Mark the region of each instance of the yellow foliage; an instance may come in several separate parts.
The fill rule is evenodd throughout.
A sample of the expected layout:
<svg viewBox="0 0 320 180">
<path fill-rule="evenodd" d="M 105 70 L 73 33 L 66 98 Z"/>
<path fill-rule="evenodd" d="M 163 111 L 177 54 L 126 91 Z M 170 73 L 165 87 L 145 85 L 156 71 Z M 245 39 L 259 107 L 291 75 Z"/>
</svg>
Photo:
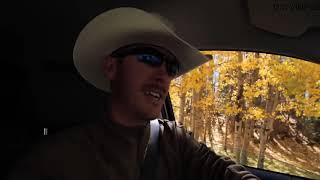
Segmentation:
<svg viewBox="0 0 320 180">
<path fill-rule="evenodd" d="M 260 108 L 256 107 L 249 107 L 249 108 L 246 112 L 244 117 L 246 118 L 244 119 L 253 120 L 261 120 L 265 118 L 266 117 L 265 114 L 264 110 Z"/>
<path fill-rule="evenodd" d="M 274 55 L 259 53 L 259 58 L 253 53 L 241 53 L 230 51 L 203 51 L 204 54 L 212 56 L 212 60 L 182 76 L 172 81 L 170 88 L 170 93 L 174 106 L 175 113 L 177 114 L 181 93 L 186 93 L 187 98 L 190 102 L 194 94 L 190 93 L 194 91 L 200 94 L 199 100 L 191 103 L 199 109 L 210 112 L 219 112 L 226 116 L 234 116 L 241 112 L 243 113 L 245 119 L 261 120 L 271 116 L 280 120 L 286 120 L 278 113 L 287 113 L 293 111 L 297 116 L 320 117 L 320 65 L 315 64 L 293 58 L 283 58 L 278 55 Z M 270 90 L 272 95 L 279 94 L 278 99 L 272 101 L 277 102 L 275 112 L 266 114 L 265 110 L 266 102 L 271 100 L 275 97 L 270 97 Z M 243 102 L 238 99 L 241 95 L 243 96 Z M 243 87 L 243 95 L 239 93 Z"/>
</svg>

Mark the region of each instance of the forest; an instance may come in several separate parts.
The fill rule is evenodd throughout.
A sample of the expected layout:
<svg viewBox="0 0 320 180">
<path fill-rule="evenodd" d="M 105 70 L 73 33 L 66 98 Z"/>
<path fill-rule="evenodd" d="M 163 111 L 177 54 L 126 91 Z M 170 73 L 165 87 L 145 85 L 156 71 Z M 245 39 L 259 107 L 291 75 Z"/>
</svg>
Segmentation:
<svg viewBox="0 0 320 180">
<path fill-rule="evenodd" d="M 173 80 L 170 89 L 170 93 L 176 121 L 180 123 L 198 140 L 204 143 L 218 154 L 231 157 L 237 162 L 248 166 L 315 179 L 320 179 L 320 65 L 291 57 L 253 52 L 229 51 L 201 51 L 211 60 L 197 68 Z"/>
</svg>

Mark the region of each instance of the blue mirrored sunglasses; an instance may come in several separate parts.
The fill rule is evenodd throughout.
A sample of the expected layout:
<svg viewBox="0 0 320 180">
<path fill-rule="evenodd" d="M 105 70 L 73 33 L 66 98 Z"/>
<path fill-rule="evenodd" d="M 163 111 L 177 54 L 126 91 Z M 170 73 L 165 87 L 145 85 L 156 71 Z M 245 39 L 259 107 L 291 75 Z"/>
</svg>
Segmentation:
<svg viewBox="0 0 320 180">
<path fill-rule="evenodd" d="M 157 68 L 161 66 L 165 61 L 166 65 L 166 68 L 168 75 L 172 77 L 176 76 L 179 72 L 179 65 L 178 63 L 174 61 L 170 61 L 162 57 L 156 56 L 158 55 L 148 54 L 135 54 L 137 60 L 152 67 Z"/>
<path fill-rule="evenodd" d="M 135 55 L 138 61 L 148 65 L 151 67 L 156 68 L 160 67 L 165 61 L 166 65 L 166 68 L 168 75 L 172 77 L 176 76 L 179 72 L 179 64 L 176 59 L 175 56 L 171 55 L 165 55 L 157 50 L 157 49 L 151 47 L 139 46 L 131 45 L 133 46 L 129 46 L 121 48 L 120 48 L 112 53 L 111 56 L 114 57 L 118 58 L 122 58 L 129 55 Z"/>
</svg>

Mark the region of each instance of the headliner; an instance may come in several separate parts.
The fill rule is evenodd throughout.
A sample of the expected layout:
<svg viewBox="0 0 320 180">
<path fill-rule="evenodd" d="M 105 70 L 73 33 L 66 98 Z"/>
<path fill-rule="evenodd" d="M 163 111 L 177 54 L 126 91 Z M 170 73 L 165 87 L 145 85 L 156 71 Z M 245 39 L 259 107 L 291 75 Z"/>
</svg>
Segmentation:
<svg viewBox="0 0 320 180">
<path fill-rule="evenodd" d="M 44 1 L 36 2 L 32 1 L 24 2 L 24 8 L 13 4 L 3 12 L 8 19 L 4 21 L 5 26 L 4 43 L 9 50 L 4 52 L 8 54 L 7 62 L 8 66 L 3 70 L 2 83 L 6 85 L 5 92 L 6 97 L 2 103 L 6 103 L 6 113 L 20 121 L 26 116 L 40 122 L 40 127 L 54 126 L 62 123 L 66 124 L 66 119 L 70 119 L 69 123 L 91 118 L 93 113 L 103 110 L 104 94 L 93 88 L 88 84 L 84 84 L 73 66 L 72 55 L 73 46 L 77 36 L 84 25 L 95 16 L 106 10 L 123 6 L 137 7 L 160 14 L 173 23 L 177 30 L 177 34 L 195 46 L 200 49 L 221 50 L 240 50 L 270 52 L 292 56 L 320 63 L 320 29 L 311 29 L 297 37 L 288 37 L 265 31 L 251 25 L 246 1 L 230 0 L 221 1 L 207 0 L 200 1 L 154 0 L 144 1 L 140 0 L 94 1 L 75 0 L 59 1 Z M 96 107 L 91 104 L 98 104 Z"/>
</svg>

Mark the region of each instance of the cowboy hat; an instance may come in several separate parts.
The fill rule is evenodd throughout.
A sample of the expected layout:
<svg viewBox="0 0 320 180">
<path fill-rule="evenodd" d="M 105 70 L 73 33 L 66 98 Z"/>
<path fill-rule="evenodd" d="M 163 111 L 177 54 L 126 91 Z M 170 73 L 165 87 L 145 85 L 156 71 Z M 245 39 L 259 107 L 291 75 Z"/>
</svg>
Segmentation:
<svg viewBox="0 0 320 180">
<path fill-rule="evenodd" d="M 75 43 L 73 54 L 74 65 L 82 77 L 97 88 L 107 92 L 110 91 L 110 86 L 109 81 L 104 74 L 102 67 L 103 59 L 117 49 L 126 45 L 141 43 L 154 45 L 162 47 L 168 50 L 175 55 L 180 65 L 180 71 L 178 75 L 185 73 L 199 65 L 207 61 L 206 57 L 203 55 L 195 48 L 176 35 L 174 31 L 167 26 L 161 18 L 137 8 L 123 7 L 107 11 L 97 16 L 88 23 L 81 31 Z"/>
</svg>

